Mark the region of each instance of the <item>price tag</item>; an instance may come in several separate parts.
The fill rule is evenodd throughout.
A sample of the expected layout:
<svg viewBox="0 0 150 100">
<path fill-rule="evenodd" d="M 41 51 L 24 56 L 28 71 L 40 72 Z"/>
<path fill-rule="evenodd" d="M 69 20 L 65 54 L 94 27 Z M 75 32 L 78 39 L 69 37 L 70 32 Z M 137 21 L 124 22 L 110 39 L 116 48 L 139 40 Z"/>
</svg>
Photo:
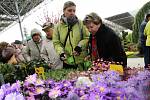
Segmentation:
<svg viewBox="0 0 150 100">
<path fill-rule="evenodd" d="M 42 67 L 38 67 L 40 68 L 35 68 L 35 72 L 39 75 L 37 76 L 41 76 L 45 81 L 44 71 L 44 68 Z"/>
<path fill-rule="evenodd" d="M 123 66 L 122 65 L 110 64 L 110 70 L 113 70 L 119 72 L 120 75 L 123 75 Z"/>
</svg>

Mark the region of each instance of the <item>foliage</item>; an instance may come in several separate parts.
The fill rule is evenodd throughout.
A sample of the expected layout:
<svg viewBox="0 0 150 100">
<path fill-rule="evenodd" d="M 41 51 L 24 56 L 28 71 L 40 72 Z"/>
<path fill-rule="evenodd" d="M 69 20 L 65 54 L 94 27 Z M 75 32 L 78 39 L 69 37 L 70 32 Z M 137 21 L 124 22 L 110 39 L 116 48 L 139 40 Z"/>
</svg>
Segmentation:
<svg viewBox="0 0 150 100">
<path fill-rule="evenodd" d="M 49 68 L 48 64 L 46 64 L 48 63 L 44 61 L 46 60 L 40 59 L 38 60 L 33 60 L 26 63 L 25 64 L 28 76 L 29 75 L 31 75 L 35 73 L 35 68 L 42 67 L 45 69 L 46 72 Z"/>
<path fill-rule="evenodd" d="M 125 46 L 127 46 L 127 51 L 131 51 L 135 52 L 138 51 L 137 48 L 137 44 L 133 43 L 129 43 Z"/>
<path fill-rule="evenodd" d="M 72 72 L 70 71 L 75 71 L 78 69 L 59 69 L 53 70 L 55 69 L 50 69 L 47 63 L 43 60 L 35 60 L 25 63 L 21 63 L 16 65 L 4 64 L 0 64 L 0 74 L 2 74 L 4 78 L 5 83 L 12 83 L 16 81 L 14 80 L 19 80 L 23 81 L 25 78 L 26 77 L 29 75 L 31 75 L 35 73 L 35 68 L 42 67 L 44 68 L 45 72 L 46 79 L 50 78 L 56 81 L 58 81 L 62 80 L 67 79 L 68 75 L 67 77 L 68 73 Z"/>
<path fill-rule="evenodd" d="M 31 75 L 35 73 L 35 67 L 43 67 L 47 70 L 46 71 L 50 68 L 48 68 L 48 64 L 43 60 L 35 60 L 25 63 L 21 63 L 16 65 L 6 64 L 1 63 L 0 66 L 0 74 L 2 74 L 4 79 L 5 83 L 12 83 L 16 81 L 14 80 L 24 80 L 26 76 L 27 77 L 29 75 Z"/>
<path fill-rule="evenodd" d="M 148 10 L 149 11 L 150 6 L 150 2 L 148 2 L 144 5 L 143 6 L 138 12 L 135 17 L 135 18 L 133 26 L 133 34 L 132 35 L 134 44 L 135 43 L 137 43 L 139 38 L 139 30 L 141 22 L 144 20 L 145 12 L 146 14 Z"/>
<path fill-rule="evenodd" d="M 76 69 L 58 69 L 54 70 L 49 70 L 49 71 L 45 73 L 46 78 L 48 79 L 48 78 L 52 79 L 56 81 L 64 80 L 68 78 L 68 73 L 76 71 Z"/>
<path fill-rule="evenodd" d="M 127 42 L 132 43 L 133 41 L 132 37 L 132 33 L 127 33 L 129 34 L 125 37 L 127 41 Z"/>
<path fill-rule="evenodd" d="M 0 64 L 0 73 L 2 74 L 5 81 L 5 82 L 9 82 L 13 83 L 15 81 L 14 77 L 15 73 L 14 74 L 15 70 L 15 69 L 14 65 L 12 68 L 12 65 L 8 64 Z"/>
<path fill-rule="evenodd" d="M 133 43 L 132 33 L 126 32 L 122 32 L 122 37 L 123 41 L 122 39 L 124 46 L 124 48 L 126 52 L 129 51 L 135 52 L 138 51 L 138 48 L 136 43 Z"/>
<path fill-rule="evenodd" d="M 127 51 L 126 54 L 128 59 L 129 58 L 137 58 L 137 56 L 138 52 Z"/>
</svg>

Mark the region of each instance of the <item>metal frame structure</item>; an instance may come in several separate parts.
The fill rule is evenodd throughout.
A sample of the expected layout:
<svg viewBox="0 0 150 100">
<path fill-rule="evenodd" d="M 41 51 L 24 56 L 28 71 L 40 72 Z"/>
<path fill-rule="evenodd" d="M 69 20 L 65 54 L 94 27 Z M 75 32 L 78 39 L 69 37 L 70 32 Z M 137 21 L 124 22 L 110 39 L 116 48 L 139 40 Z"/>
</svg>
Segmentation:
<svg viewBox="0 0 150 100">
<path fill-rule="evenodd" d="M 21 19 L 21 16 L 23 16 L 38 5 L 45 0 L 1 0 L 0 3 L 0 32 L 1 32 L 7 27 L 13 23 L 15 21 L 17 21 L 19 24 L 21 34 L 22 38 L 23 41 L 24 39 L 22 29 L 21 23 L 23 19 Z"/>
<path fill-rule="evenodd" d="M 134 21 L 134 16 L 133 16 L 128 12 L 124 12 L 126 13 L 123 13 L 116 15 L 106 18 L 105 19 L 112 22 L 124 27 L 128 29 L 132 30 L 132 26 Z"/>
<path fill-rule="evenodd" d="M 25 15 L 29 12 L 34 8 L 44 1 L 45 0 L 1 0 L 0 3 L 0 34 L 7 28 L 8 28 L 9 25 L 10 27 L 15 20 L 18 24 L 19 22 L 20 31 L 22 39 L 23 42 L 24 40 L 24 36 L 22 28 L 21 23 L 23 20 Z M 125 13 L 119 14 L 111 17 L 105 18 L 105 21 L 104 21 L 107 25 L 111 27 L 116 31 L 119 33 L 119 32 L 124 30 L 127 29 L 131 29 L 133 22 L 134 17 L 129 13 L 127 12 Z M 54 0 L 50 0 L 52 1 Z"/>
</svg>

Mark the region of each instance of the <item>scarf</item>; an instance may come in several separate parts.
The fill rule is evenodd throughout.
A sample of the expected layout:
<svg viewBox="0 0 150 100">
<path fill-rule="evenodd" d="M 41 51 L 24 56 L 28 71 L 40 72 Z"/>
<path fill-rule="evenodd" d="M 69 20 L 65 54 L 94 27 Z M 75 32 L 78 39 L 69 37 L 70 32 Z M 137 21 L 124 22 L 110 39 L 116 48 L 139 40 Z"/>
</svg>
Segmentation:
<svg viewBox="0 0 150 100">
<path fill-rule="evenodd" d="M 62 21 L 68 25 L 71 26 L 75 25 L 78 21 L 78 18 L 75 16 L 66 17 L 63 15 L 62 14 L 61 19 Z"/>
</svg>

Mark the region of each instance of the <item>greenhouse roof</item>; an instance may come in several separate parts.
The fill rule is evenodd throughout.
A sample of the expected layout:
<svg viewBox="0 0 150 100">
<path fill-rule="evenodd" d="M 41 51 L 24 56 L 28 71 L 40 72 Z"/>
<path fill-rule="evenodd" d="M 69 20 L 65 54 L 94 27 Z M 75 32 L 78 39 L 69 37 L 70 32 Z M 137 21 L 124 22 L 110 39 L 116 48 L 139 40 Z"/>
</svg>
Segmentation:
<svg viewBox="0 0 150 100">
<path fill-rule="evenodd" d="M 18 17 L 18 14 L 21 16 L 25 15 L 27 13 L 38 5 L 43 1 L 45 0 L 0 0 L 0 32 L 2 31 L 11 24 L 15 21 L 17 21 Z M 17 6 L 18 7 L 18 11 L 17 8 Z M 17 12 L 17 11 L 20 12 L 18 13 Z"/>
<path fill-rule="evenodd" d="M 127 12 L 123 13 L 116 15 L 106 18 L 105 19 L 115 23 L 128 29 L 131 29 L 132 31 L 132 27 L 134 20 L 134 16 L 129 13 L 130 12 Z"/>
</svg>

